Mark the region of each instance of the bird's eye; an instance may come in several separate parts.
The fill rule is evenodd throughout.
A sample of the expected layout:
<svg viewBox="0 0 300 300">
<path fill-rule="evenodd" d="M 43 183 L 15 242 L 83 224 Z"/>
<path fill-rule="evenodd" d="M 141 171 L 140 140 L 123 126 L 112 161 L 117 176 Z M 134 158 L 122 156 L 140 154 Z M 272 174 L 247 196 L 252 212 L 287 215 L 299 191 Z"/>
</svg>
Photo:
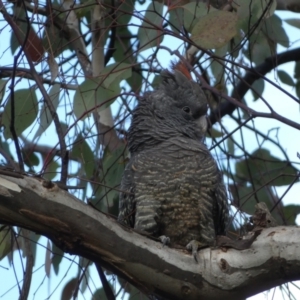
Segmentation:
<svg viewBox="0 0 300 300">
<path fill-rule="evenodd" d="M 181 109 L 186 113 L 190 114 L 191 112 L 190 108 L 186 106 Z"/>
</svg>

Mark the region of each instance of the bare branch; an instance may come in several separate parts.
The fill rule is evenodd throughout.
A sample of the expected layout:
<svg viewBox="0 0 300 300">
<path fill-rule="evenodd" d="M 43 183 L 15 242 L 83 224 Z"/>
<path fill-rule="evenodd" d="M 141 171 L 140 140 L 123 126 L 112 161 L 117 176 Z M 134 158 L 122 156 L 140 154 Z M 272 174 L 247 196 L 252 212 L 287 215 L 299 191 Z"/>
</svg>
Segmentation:
<svg viewBox="0 0 300 300">
<path fill-rule="evenodd" d="M 235 88 L 232 93 L 232 97 L 239 100 L 243 98 L 250 88 L 253 83 L 257 80 L 261 78 L 272 70 L 276 68 L 280 65 L 293 61 L 300 61 L 300 48 L 298 48 L 293 50 L 287 51 L 283 53 L 275 55 L 266 59 L 265 62 L 253 69 L 248 69 L 247 73 Z M 211 124 L 214 124 L 225 115 L 230 115 L 234 112 L 236 108 L 240 106 L 238 103 L 234 103 L 229 101 L 226 101 L 219 106 L 217 110 L 213 112 L 210 116 L 210 120 Z M 292 124 L 287 124 L 295 127 Z M 273 116 L 276 118 L 279 116 Z"/>
</svg>

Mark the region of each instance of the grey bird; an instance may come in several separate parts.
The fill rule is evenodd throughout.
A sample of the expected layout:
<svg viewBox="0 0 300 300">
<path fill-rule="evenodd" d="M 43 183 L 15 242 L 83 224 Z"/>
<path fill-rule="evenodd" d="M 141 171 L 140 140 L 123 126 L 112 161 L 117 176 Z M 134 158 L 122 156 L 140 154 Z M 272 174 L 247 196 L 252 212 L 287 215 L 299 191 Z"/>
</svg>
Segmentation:
<svg viewBox="0 0 300 300">
<path fill-rule="evenodd" d="M 228 206 L 227 197 L 221 174 L 215 161 L 204 143 L 204 139 L 207 128 L 206 114 L 207 110 L 207 101 L 204 93 L 199 85 L 181 72 L 176 69 L 172 72 L 162 71 L 162 82 L 158 89 L 147 94 L 141 99 L 133 112 L 132 122 L 128 132 L 128 145 L 131 157 L 125 169 L 121 184 L 118 221 L 139 231 L 144 231 L 156 237 L 161 237 L 164 242 L 168 241 L 171 247 L 177 245 L 185 247 L 193 252 L 194 257 L 196 258 L 198 248 L 215 245 L 216 235 L 225 235 L 228 218 Z"/>
</svg>

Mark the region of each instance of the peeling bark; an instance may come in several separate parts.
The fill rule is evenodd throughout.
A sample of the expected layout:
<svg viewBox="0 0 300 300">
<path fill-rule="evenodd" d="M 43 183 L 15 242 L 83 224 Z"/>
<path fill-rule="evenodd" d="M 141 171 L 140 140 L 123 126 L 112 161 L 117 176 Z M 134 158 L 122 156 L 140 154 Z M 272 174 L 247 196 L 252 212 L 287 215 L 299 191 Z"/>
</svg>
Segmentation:
<svg viewBox="0 0 300 300">
<path fill-rule="evenodd" d="M 153 294 L 172 299 L 219 299 L 223 296 L 227 299 L 241 299 L 252 295 L 286 282 L 300 279 L 300 254 L 299 250 L 300 232 L 299 227 L 273 227 L 264 229 L 250 248 L 242 251 L 230 249 L 225 252 L 220 249 L 205 249 L 198 252 L 199 263 L 195 263 L 190 253 L 181 250 L 164 247 L 159 243 L 119 225 L 114 218 L 99 212 L 55 185 L 43 185 L 43 180 L 26 176 L 22 178 L 0 175 L 0 223 L 23 227 L 48 237 L 64 251 L 74 255 L 80 255 L 100 264 L 133 284 L 146 293 Z"/>
</svg>

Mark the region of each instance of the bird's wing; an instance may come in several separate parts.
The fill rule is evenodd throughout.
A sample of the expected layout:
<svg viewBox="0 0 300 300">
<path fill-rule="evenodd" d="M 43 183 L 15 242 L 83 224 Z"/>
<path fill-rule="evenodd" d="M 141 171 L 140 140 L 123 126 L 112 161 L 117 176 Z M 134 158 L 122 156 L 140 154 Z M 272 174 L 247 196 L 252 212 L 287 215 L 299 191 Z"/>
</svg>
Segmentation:
<svg viewBox="0 0 300 300">
<path fill-rule="evenodd" d="M 215 229 L 216 235 L 225 235 L 227 230 L 228 220 L 228 203 L 226 189 L 224 184 L 223 183 L 222 175 L 220 172 L 220 180 L 215 190 L 214 197 L 214 204 L 213 208 L 215 217 L 214 220 Z"/>
<path fill-rule="evenodd" d="M 134 161 L 134 157 L 132 158 L 131 158 L 124 171 L 120 187 L 121 190 L 119 198 L 119 213 L 118 220 L 119 222 L 127 225 L 133 228 L 134 227 L 135 219 L 135 204 L 136 206 L 135 197 L 135 190 L 133 165 Z"/>
</svg>

